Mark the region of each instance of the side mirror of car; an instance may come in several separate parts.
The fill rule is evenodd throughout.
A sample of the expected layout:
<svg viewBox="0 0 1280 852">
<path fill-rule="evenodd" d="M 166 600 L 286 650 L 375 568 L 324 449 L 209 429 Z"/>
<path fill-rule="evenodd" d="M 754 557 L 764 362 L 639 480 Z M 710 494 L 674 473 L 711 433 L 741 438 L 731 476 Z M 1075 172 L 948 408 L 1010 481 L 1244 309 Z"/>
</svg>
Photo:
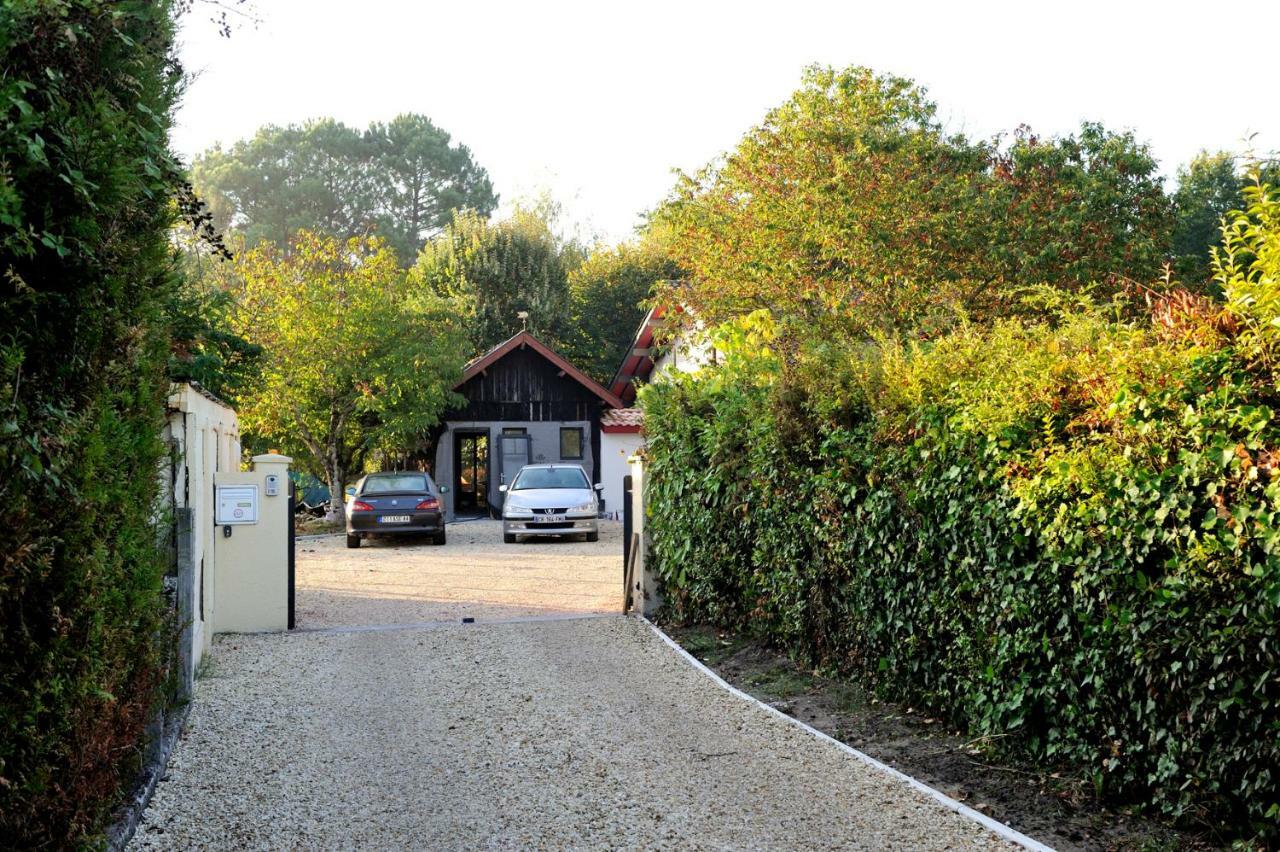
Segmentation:
<svg viewBox="0 0 1280 852">
<path fill-rule="evenodd" d="M 604 485 L 601 483 L 596 483 L 594 486 L 594 490 L 598 491 L 602 491 L 604 489 Z"/>
<path fill-rule="evenodd" d="M 505 493 L 508 489 L 508 486 L 504 484 L 500 484 L 498 488 L 499 492 Z"/>
</svg>

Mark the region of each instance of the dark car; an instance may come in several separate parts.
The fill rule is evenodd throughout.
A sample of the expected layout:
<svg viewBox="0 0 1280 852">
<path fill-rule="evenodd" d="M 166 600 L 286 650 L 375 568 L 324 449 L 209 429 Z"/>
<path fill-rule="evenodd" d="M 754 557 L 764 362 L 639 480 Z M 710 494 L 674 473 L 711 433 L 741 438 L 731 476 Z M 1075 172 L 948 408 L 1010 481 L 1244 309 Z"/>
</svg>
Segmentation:
<svg viewBox="0 0 1280 852">
<path fill-rule="evenodd" d="M 446 532 L 439 490 L 429 475 L 422 472 L 382 472 L 370 474 L 361 479 L 347 505 L 346 520 L 347 548 L 358 548 L 364 537 L 376 535 L 431 534 L 436 545 L 446 544 Z"/>
</svg>

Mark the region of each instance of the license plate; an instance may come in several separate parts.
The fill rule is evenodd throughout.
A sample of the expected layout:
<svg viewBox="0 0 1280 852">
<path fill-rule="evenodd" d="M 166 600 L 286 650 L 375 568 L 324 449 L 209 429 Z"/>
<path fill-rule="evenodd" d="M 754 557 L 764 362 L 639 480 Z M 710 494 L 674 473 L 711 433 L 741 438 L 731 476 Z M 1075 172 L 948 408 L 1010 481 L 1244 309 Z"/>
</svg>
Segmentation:
<svg viewBox="0 0 1280 852">
<path fill-rule="evenodd" d="M 546 515 L 544 516 L 539 516 L 535 519 L 540 523 L 561 523 L 566 521 L 566 515 Z"/>
<path fill-rule="evenodd" d="M 387 516 L 382 516 L 378 519 L 380 523 L 408 523 L 412 518 L 408 515 L 389 515 Z"/>
</svg>

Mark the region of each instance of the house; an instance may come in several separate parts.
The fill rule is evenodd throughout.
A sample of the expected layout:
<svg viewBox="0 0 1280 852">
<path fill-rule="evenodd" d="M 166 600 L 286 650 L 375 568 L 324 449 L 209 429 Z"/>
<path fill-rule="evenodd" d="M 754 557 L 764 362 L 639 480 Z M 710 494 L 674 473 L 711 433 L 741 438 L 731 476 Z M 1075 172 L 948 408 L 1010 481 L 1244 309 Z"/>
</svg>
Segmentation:
<svg viewBox="0 0 1280 852">
<path fill-rule="evenodd" d="M 625 408 L 624 402 L 525 330 L 520 332 L 468 363 L 455 389 L 467 400 L 463 407 L 447 412 L 434 436 L 433 473 L 438 484 L 449 487 L 443 495 L 447 519 L 495 516 L 502 502 L 499 489 L 521 466 L 531 463 L 565 462 L 582 465 L 595 484 L 606 481 L 602 457 L 602 418 L 607 411 Z M 604 494 L 606 512 L 611 505 L 612 490 Z M 621 500 L 621 478 L 619 474 L 615 500 Z"/>
<path fill-rule="evenodd" d="M 602 418 L 602 448 L 605 493 L 612 498 L 606 501 L 606 506 L 621 507 L 622 477 L 628 472 L 627 461 L 644 446 L 643 411 L 634 407 L 639 383 L 658 381 L 668 371 L 693 372 L 716 361 L 717 353 L 713 348 L 680 331 L 671 334 L 665 306 L 658 306 L 650 310 L 642 322 L 609 387 L 609 392 L 623 401 L 625 407 L 609 410 Z M 658 337 L 665 337 L 659 347 Z"/>
</svg>

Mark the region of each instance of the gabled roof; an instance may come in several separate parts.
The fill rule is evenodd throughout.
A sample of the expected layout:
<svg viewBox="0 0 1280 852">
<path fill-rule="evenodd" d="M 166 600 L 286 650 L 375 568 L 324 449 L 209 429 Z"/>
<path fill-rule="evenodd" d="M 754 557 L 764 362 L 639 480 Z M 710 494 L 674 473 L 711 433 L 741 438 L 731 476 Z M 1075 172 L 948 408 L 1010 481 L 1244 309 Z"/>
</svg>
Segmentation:
<svg viewBox="0 0 1280 852">
<path fill-rule="evenodd" d="M 567 376 L 583 386 L 612 408 L 623 408 L 626 404 L 614 394 L 607 390 L 539 340 L 527 331 L 521 331 L 464 365 L 463 377 L 454 385 L 455 390 L 487 369 L 512 351 L 528 347 L 537 352 L 553 364 Z"/>
<path fill-rule="evenodd" d="M 651 309 L 646 315 L 610 384 L 609 391 L 625 401 L 627 405 L 633 404 L 636 396 L 635 379 L 647 380 L 655 364 L 652 352 L 655 332 L 665 314 L 665 306 L 659 305 Z"/>
</svg>

